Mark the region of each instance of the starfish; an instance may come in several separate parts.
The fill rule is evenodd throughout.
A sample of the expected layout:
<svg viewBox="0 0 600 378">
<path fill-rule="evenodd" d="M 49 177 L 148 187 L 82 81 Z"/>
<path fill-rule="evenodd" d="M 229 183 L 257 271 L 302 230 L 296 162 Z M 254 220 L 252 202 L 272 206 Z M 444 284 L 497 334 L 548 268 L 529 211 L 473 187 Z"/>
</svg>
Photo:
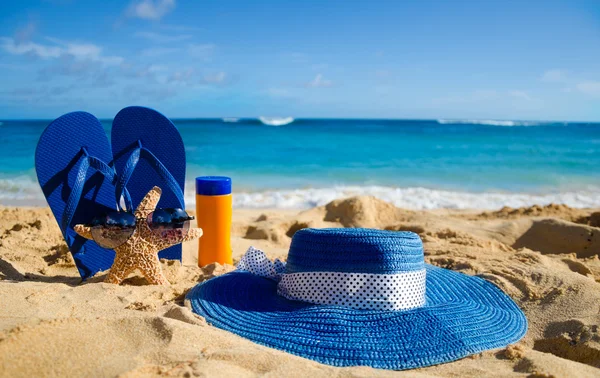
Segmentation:
<svg viewBox="0 0 600 378">
<path fill-rule="evenodd" d="M 155 186 L 147 193 L 138 206 L 134 213 L 136 220 L 136 229 L 126 242 L 115 249 L 116 257 L 104 282 L 119 284 L 133 271 L 138 269 L 151 285 L 169 285 L 168 281 L 163 274 L 158 255 L 159 251 L 174 245 L 201 237 L 203 229 L 197 228 L 191 228 L 184 234 L 171 235 L 167 237 L 161 237 L 153 232 L 148 225 L 146 219 L 155 209 L 159 201 L 162 192 L 160 188 Z M 91 227 L 80 224 L 76 224 L 74 230 L 85 239 L 93 240 Z"/>
</svg>

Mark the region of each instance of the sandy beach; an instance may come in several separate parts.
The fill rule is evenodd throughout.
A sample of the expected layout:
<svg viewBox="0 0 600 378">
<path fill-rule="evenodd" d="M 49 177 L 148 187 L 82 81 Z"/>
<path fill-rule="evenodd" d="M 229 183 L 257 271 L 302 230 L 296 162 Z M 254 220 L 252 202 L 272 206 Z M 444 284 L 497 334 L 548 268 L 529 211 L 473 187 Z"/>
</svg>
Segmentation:
<svg viewBox="0 0 600 378">
<path fill-rule="evenodd" d="M 272 258 L 285 258 L 293 232 L 306 227 L 368 227 L 417 232 L 424 241 L 426 262 L 471 275 L 478 275 L 496 284 L 512 297 L 525 312 L 529 321 L 529 331 L 522 341 L 503 350 L 490 351 L 451 363 L 403 372 L 378 370 L 365 367 L 335 368 L 261 346 L 207 324 L 205 320 L 191 312 L 184 301 L 185 293 L 197 283 L 231 270 L 232 266 L 196 267 L 196 242 L 184 245 L 184 262 L 163 261 L 163 267 L 172 286 L 145 286 L 145 279 L 133 274 L 120 286 L 102 283 L 104 272 L 82 284 L 53 216 L 47 208 L 0 207 L 0 375 L 5 377 L 54 376 L 110 376 L 133 377 L 158 376 L 259 376 L 365 377 L 376 376 L 451 377 L 456 376 L 598 377 L 600 369 L 600 213 L 557 205 L 485 212 L 441 210 L 416 212 L 400 209 L 373 197 L 353 197 L 301 212 L 294 210 L 234 210 L 233 247 L 235 261 L 251 245 L 262 249 Z"/>
</svg>

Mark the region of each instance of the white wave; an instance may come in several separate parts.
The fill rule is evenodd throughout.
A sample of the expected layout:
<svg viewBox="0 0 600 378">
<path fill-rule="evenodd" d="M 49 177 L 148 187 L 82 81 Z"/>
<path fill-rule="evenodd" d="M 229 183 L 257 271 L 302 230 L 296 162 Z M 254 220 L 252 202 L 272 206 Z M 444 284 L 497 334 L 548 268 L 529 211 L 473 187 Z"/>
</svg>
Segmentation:
<svg viewBox="0 0 600 378">
<path fill-rule="evenodd" d="M 268 117 L 260 116 L 259 119 L 263 124 L 270 126 L 283 126 L 292 123 L 295 119 L 291 117 Z"/>
<path fill-rule="evenodd" d="M 231 117 L 224 117 L 226 118 L 222 118 L 222 121 L 226 123 L 237 123 L 239 120 L 239 118 Z"/>
<path fill-rule="evenodd" d="M 19 206 L 42 206 L 46 204 L 46 202 L 41 189 L 37 181 L 32 177 L 23 175 L 16 177 L 0 179 L 0 204 Z"/>
<path fill-rule="evenodd" d="M 509 127 L 514 126 L 533 126 L 540 125 L 540 122 L 521 121 L 501 120 L 465 120 L 443 119 L 439 119 L 436 121 L 440 124 L 476 124 L 480 125 L 501 126 Z"/>
<path fill-rule="evenodd" d="M 489 192 L 478 193 L 437 190 L 417 187 L 411 188 L 399 188 L 375 186 L 360 187 L 356 186 L 340 186 L 342 187 L 287 190 L 271 190 L 259 192 L 234 192 L 233 198 L 234 208 L 262 208 L 303 209 L 324 205 L 336 199 L 359 195 L 371 195 L 394 204 L 398 207 L 415 210 L 447 208 L 452 209 L 479 209 L 492 210 L 499 209 L 504 206 L 517 207 L 537 205 L 546 205 L 551 203 L 564 204 L 576 208 L 595 208 L 600 207 L 600 188 L 587 190 L 541 194 L 521 193 Z M 186 200 L 189 206 L 194 206 L 193 191 L 189 190 Z"/>
<path fill-rule="evenodd" d="M 420 187 L 402 188 L 375 186 L 339 186 L 328 188 L 318 188 L 283 190 L 272 190 L 252 192 L 233 192 L 233 203 L 235 208 L 260 208 L 303 209 L 324 205 L 336 199 L 360 195 L 371 195 L 394 204 L 398 207 L 415 210 L 447 208 L 452 209 L 480 209 L 490 210 L 499 209 L 504 206 L 517 207 L 537 205 L 546 205 L 552 203 L 563 204 L 576 208 L 600 208 L 600 188 L 589 188 L 582 190 L 538 194 L 528 193 L 488 192 L 477 193 L 429 189 Z M 45 199 L 37 181 L 28 175 L 18 177 L 0 179 L 0 203 L 5 205 L 24 206 L 45 206 Z M 186 203 L 189 209 L 195 207 L 195 198 L 194 183 L 190 181 L 186 187 Z"/>
</svg>

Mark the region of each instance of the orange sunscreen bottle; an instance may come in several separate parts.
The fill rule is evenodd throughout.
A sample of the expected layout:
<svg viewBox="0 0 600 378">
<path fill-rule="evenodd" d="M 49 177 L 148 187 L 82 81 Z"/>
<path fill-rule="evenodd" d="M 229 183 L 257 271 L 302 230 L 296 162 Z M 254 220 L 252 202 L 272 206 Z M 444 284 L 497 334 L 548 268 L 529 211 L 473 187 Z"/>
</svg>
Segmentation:
<svg viewBox="0 0 600 378">
<path fill-rule="evenodd" d="M 196 217 L 198 225 L 203 231 L 203 235 L 200 239 L 199 243 L 198 258 L 198 266 L 202 267 L 215 262 L 222 264 L 233 264 L 230 234 L 231 234 L 232 206 L 231 181 L 230 177 L 212 176 L 196 177 Z"/>
</svg>

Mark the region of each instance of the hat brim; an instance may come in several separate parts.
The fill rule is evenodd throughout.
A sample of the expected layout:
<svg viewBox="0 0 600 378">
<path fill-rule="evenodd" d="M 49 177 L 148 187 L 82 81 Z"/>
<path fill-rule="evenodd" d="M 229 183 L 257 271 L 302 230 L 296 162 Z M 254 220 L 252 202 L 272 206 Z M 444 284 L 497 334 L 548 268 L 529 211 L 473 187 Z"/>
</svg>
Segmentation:
<svg viewBox="0 0 600 378">
<path fill-rule="evenodd" d="M 466 275 L 426 264 L 427 273 L 426 306 L 406 311 L 359 310 L 337 305 L 320 305 L 290 300 L 278 295 L 276 282 L 247 272 L 235 271 L 209 280 L 193 288 L 187 296 L 191 303 L 193 311 L 206 318 L 209 323 L 260 344 L 333 366 L 354 366 L 361 365 L 390 369 L 409 369 L 453 361 L 481 351 L 503 347 L 517 341 L 527 332 L 527 321 L 524 314 L 510 298 L 494 285 L 480 278 Z"/>
</svg>

